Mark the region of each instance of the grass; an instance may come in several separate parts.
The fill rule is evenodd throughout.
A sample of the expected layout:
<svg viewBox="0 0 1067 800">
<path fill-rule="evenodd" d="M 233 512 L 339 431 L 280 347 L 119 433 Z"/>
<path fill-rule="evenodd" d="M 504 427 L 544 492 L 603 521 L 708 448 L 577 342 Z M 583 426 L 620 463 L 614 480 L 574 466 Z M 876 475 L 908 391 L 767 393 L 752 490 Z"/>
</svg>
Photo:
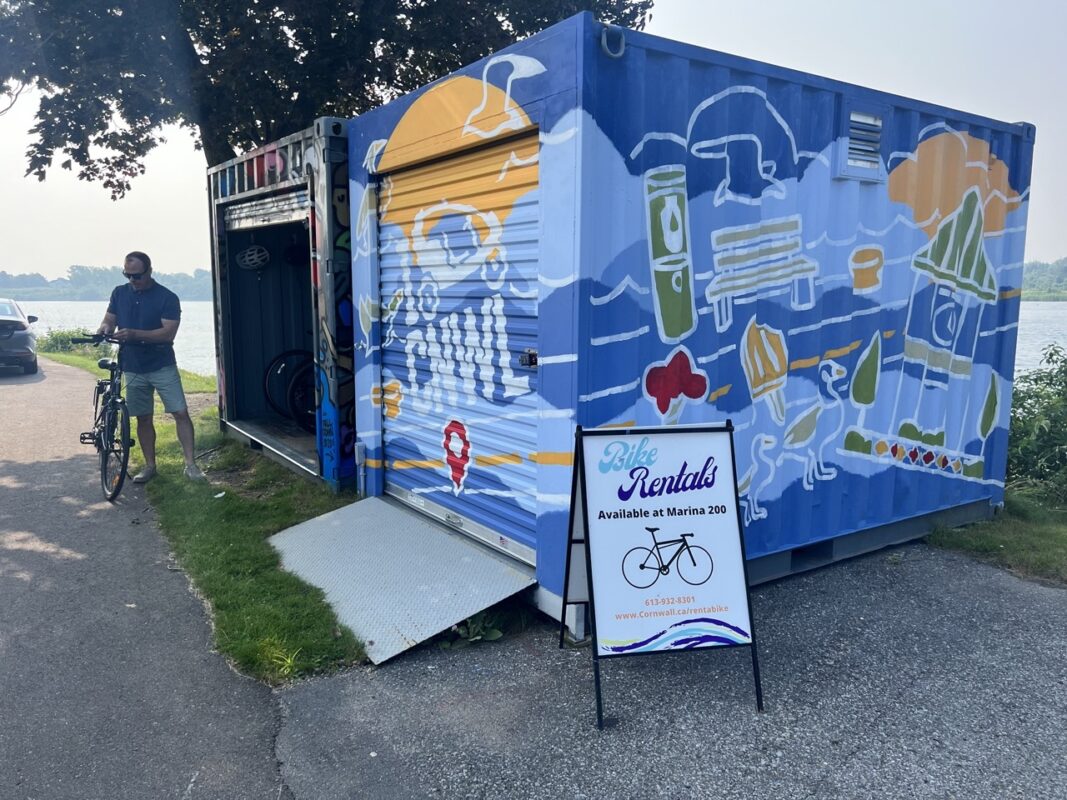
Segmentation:
<svg viewBox="0 0 1067 800">
<path fill-rule="evenodd" d="M 326 486 L 309 481 L 220 434 L 216 408 L 203 411 L 195 420 L 198 461 L 211 483 L 193 483 L 182 477 L 184 462 L 173 421 L 156 401 L 157 459 L 159 475 L 147 485 L 147 494 L 158 515 L 160 526 L 180 564 L 212 611 L 216 647 L 244 673 L 271 684 L 364 661 L 364 648 L 349 630 L 341 626 L 320 590 L 281 570 L 279 557 L 267 540 L 272 534 L 356 500 L 353 494 L 334 495 Z M 95 362 L 106 354 L 90 351 L 40 353 L 44 357 L 101 375 Z M 186 394 L 215 393 L 215 379 L 181 371 Z M 138 447 L 131 453 L 130 474 L 135 474 L 142 466 Z"/>
<path fill-rule="evenodd" d="M 1017 493 L 1008 493 L 1004 511 L 991 521 L 954 529 L 938 529 L 927 540 L 935 546 L 966 553 L 979 559 L 1006 569 L 1023 577 L 1067 587 L 1067 509 L 1046 504 L 1038 499 Z"/>
<path fill-rule="evenodd" d="M 328 488 L 298 476 L 219 433 L 216 410 L 204 411 L 197 421 L 197 452 L 211 451 L 198 459 L 211 483 L 193 483 L 182 477 L 183 460 L 173 424 L 166 418 L 157 423 L 157 477 L 147 485 L 147 493 L 177 559 L 212 610 L 217 648 L 245 673 L 272 684 L 313 673 L 327 671 L 361 661 L 366 657 L 361 643 L 339 623 L 320 590 L 281 570 L 279 557 L 266 539 L 276 532 L 356 500 L 353 495 L 334 495 Z M 139 468 L 131 458 L 131 473 Z"/>
<path fill-rule="evenodd" d="M 108 352 L 102 348 L 85 348 L 68 352 L 48 352 L 40 351 L 38 356 L 60 363 L 80 368 L 101 377 L 107 374 L 96 365 L 99 359 L 108 357 Z M 206 376 L 179 369 L 184 389 L 187 394 L 208 393 L 217 393 L 217 382 L 215 376 Z"/>
</svg>

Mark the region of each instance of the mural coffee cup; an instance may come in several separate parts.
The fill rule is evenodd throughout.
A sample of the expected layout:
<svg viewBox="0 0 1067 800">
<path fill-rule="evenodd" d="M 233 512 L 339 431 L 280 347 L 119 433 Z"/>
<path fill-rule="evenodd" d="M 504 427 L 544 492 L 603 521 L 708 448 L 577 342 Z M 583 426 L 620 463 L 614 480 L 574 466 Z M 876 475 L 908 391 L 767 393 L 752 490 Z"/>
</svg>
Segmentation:
<svg viewBox="0 0 1067 800">
<path fill-rule="evenodd" d="M 850 256 L 849 264 L 854 292 L 863 293 L 877 290 L 881 285 L 881 271 L 884 264 L 884 250 L 879 246 L 864 246 L 853 251 Z"/>
</svg>

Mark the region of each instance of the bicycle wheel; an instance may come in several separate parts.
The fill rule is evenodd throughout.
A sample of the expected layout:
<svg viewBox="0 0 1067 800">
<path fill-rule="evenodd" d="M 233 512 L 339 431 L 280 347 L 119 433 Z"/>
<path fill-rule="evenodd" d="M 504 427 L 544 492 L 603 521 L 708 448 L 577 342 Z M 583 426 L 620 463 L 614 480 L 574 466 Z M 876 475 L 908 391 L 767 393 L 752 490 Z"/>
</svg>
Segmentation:
<svg viewBox="0 0 1067 800">
<path fill-rule="evenodd" d="M 313 360 L 313 355 L 310 351 L 302 349 L 294 349 L 284 351 L 276 356 L 270 363 L 264 373 L 263 382 L 264 395 L 270 408 L 281 416 L 289 416 L 287 405 L 287 392 L 292 375 L 304 364 Z"/>
<path fill-rule="evenodd" d="M 317 422 L 317 402 L 315 388 L 315 378 L 316 372 L 314 362 L 308 362 L 301 366 L 293 375 L 286 394 L 286 403 L 290 417 L 304 430 L 311 433 L 316 432 Z"/>
<path fill-rule="evenodd" d="M 711 576 L 714 567 L 712 558 L 705 548 L 689 545 L 687 553 L 680 553 L 676 561 L 678 574 L 687 583 L 691 585 L 700 585 L 706 582 Z"/>
<path fill-rule="evenodd" d="M 114 501 L 120 492 L 127 474 L 130 444 L 130 423 L 128 411 L 124 401 L 120 401 L 105 411 L 105 420 L 101 436 L 100 465 L 101 488 L 107 501 Z"/>
<path fill-rule="evenodd" d="M 656 582 L 660 574 L 660 561 L 649 548 L 641 547 L 634 547 L 625 554 L 622 563 L 622 573 L 627 582 L 636 589 L 646 589 Z"/>
</svg>

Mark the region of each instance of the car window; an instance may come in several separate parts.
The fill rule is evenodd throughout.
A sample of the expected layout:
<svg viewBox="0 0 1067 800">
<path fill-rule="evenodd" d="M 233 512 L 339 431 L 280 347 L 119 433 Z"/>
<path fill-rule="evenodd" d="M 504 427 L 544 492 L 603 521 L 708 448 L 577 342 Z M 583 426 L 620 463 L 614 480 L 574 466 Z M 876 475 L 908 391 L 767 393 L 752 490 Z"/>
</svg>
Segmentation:
<svg viewBox="0 0 1067 800">
<path fill-rule="evenodd" d="M 15 308 L 13 304 L 0 302 L 0 316 L 22 316 Z"/>
</svg>

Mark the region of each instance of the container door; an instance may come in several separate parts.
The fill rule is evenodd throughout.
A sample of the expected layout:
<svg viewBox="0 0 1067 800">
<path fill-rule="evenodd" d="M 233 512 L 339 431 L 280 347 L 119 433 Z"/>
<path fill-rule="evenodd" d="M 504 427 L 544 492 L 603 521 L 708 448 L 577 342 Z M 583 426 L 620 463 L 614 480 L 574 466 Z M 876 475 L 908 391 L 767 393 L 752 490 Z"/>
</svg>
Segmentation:
<svg viewBox="0 0 1067 800">
<path fill-rule="evenodd" d="M 378 199 L 382 347 L 380 396 L 374 397 L 383 414 L 386 492 L 513 555 L 532 562 L 536 516 L 537 371 L 536 367 L 539 221 L 538 140 L 534 134 L 386 176 L 381 180 Z"/>
</svg>

